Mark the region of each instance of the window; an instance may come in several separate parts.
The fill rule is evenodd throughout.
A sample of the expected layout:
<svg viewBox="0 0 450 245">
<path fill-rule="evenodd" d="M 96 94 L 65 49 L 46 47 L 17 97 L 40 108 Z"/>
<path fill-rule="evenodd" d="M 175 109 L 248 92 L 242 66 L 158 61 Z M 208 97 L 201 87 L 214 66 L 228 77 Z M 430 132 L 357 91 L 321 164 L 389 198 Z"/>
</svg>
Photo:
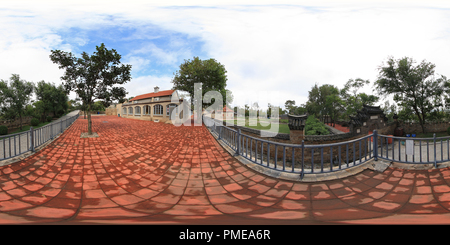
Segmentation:
<svg viewBox="0 0 450 245">
<path fill-rule="evenodd" d="M 123 108 L 123 114 L 127 114 L 127 109 L 125 108 Z"/>
<path fill-rule="evenodd" d="M 166 115 L 169 116 L 171 115 L 172 110 L 173 110 L 178 106 L 175 104 L 170 104 L 166 106 Z"/>
<path fill-rule="evenodd" d="M 133 115 L 133 109 L 134 108 L 130 107 L 128 109 L 128 114 Z"/>
<path fill-rule="evenodd" d="M 151 107 L 149 105 L 145 105 L 143 108 L 143 115 L 150 115 L 151 113 Z"/>
<path fill-rule="evenodd" d="M 155 105 L 153 111 L 155 116 L 156 115 L 163 115 L 163 106 L 161 105 Z"/>
<path fill-rule="evenodd" d="M 140 115 L 141 113 L 141 108 L 138 106 L 136 106 L 135 109 L 135 115 Z"/>
</svg>

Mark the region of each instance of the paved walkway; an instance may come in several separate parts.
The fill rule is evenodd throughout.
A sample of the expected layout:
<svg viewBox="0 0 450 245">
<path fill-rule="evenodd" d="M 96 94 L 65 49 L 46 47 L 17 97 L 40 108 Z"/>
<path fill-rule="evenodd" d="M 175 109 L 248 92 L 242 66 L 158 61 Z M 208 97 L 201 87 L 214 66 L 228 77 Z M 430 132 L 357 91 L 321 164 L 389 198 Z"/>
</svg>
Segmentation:
<svg viewBox="0 0 450 245">
<path fill-rule="evenodd" d="M 98 132 L 99 138 L 80 138 L 81 133 L 87 130 L 87 120 L 80 118 L 58 138 L 36 154 L 16 163 L 0 167 L 0 224 L 188 224 L 391 224 L 450 224 L 450 169 L 412 170 L 389 168 L 382 173 L 370 170 L 339 180 L 309 183 L 290 182 L 266 176 L 244 166 L 222 148 L 204 127 L 176 127 L 172 125 L 109 116 L 93 117 L 93 131 Z"/>
<path fill-rule="evenodd" d="M 334 127 L 333 126 L 333 124 L 331 123 L 327 123 L 326 125 L 330 126 L 334 128 L 341 132 L 343 133 L 347 133 L 350 132 L 349 128 L 338 124 L 335 124 Z"/>
</svg>

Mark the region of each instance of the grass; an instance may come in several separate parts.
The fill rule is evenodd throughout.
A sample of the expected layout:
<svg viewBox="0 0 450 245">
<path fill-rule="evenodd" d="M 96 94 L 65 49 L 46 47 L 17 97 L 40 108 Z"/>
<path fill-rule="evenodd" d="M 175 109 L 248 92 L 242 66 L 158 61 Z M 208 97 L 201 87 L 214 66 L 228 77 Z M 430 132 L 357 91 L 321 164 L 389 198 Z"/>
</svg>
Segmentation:
<svg viewBox="0 0 450 245">
<path fill-rule="evenodd" d="M 246 127 L 259 130 L 263 130 L 271 132 L 275 132 L 275 129 L 271 126 L 274 124 L 278 124 L 279 127 L 278 128 L 277 133 L 280 133 L 289 134 L 290 132 L 289 128 L 287 124 L 279 123 L 281 120 L 280 121 L 276 120 L 264 119 L 258 119 L 257 121 L 257 125 L 249 125 L 249 121 L 247 118 L 245 121 L 245 127 Z M 264 126 L 259 122 L 263 122 L 264 124 L 268 123 L 272 123 L 268 125 L 270 126 Z M 235 125 L 237 125 L 237 119 L 233 120 L 235 121 L 231 120 Z M 230 122 L 230 120 L 226 120 L 226 122 Z"/>
<path fill-rule="evenodd" d="M 28 131 L 30 130 L 31 125 L 25 125 L 27 126 L 22 126 L 22 130 L 19 129 L 10 133 L 11 134 L 12 134 Z M 36 126 L 33 126 L 33 129 L 36 129 L 44 126 L 50 123 L 51 122 L 43 122 L 45 123 L 40 123 Z"/>
</svg>

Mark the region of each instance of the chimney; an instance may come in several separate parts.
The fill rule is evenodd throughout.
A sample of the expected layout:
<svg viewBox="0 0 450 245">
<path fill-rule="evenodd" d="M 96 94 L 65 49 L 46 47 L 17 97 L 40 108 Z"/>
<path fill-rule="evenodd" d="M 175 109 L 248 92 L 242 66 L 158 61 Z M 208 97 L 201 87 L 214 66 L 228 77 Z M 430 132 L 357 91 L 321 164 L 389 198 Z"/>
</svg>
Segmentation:
<svg viewBox="0 0 450 245">
<path fill-rule="evenodd" d="M 159 87 L 157 86 L 155 87 L 154 88 L 154 93 L 158 93 L 159 91 Z"/>
</svg>

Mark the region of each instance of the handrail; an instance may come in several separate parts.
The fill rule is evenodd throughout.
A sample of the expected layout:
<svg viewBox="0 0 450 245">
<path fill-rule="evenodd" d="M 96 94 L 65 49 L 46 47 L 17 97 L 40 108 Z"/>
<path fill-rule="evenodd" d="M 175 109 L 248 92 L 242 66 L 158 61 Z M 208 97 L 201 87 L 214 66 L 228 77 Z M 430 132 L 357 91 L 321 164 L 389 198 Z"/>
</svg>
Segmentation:
<svg viewBox="0 0 450 245">
<path fill-rule="evenodd" d="M 35 148 L 40 146 L 44 144 L 53 138 L 60 133 L 64 132 L 79 116 L 79 114 L 74 115 L 74 116 L 51 123 L 36 129 L 30 126 L 30 130 L 22 132 L 6 135 L 0 137 L 0 160 L 3 160 L 18 156 L 24 153 L 31 151 L 35 151 Z"/>
<path fill-rule="evenodd" d="M 239 155 L 253 162 L 265 167 L 278 170 L 284 172 L 300 173 L 302 177 L 306 174 L 319 172 L 323 173 L 337 171 L 359 165 L 371 159 L 376 158 L 376 149 L 371 141 L 376 142 L 373 135 L 364 136 L 360 138 L 338 143 L 307 145 L 302 140 L 302 144 L 295 144 L 276 142 L 255 137 L 240 133 L 240 129 L 235 130 L 223 125 L 221 121 L 204 116 L 205 126 L 210 129 L 210 132 L 217 135 L 217 139 L 228 145 L 231 149 L 235 151 L 235 155 Z M 328 148 L 330 150 L 324 153 L 324 148 Z"/>
</svg>

